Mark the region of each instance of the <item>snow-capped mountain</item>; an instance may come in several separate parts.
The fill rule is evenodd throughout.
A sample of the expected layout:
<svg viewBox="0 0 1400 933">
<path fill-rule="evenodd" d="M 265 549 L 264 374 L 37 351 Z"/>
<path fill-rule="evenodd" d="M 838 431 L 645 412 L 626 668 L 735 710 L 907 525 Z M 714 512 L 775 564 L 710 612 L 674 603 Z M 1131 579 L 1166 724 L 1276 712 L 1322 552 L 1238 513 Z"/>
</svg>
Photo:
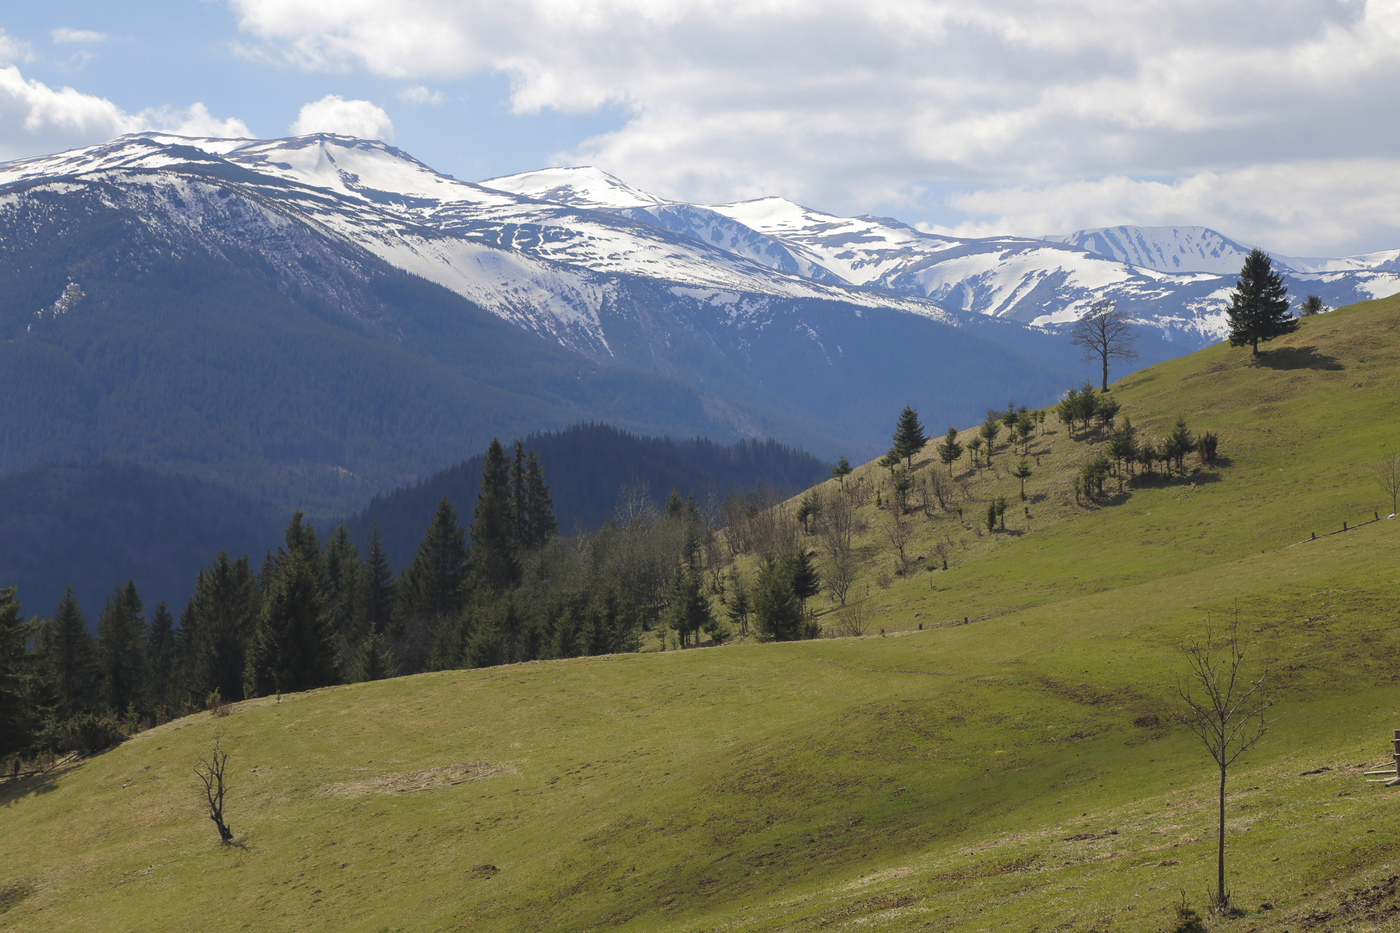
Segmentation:
<svg viewBox="0 0 1400 933">
<path fill-rule="evenodd" d="M 933 301 L 952 313 L 1007 319 L 1052 330 L 1073 324 L 1096 300 L 1108 298 L 1129 309 L 1137 321 L 1167 344 L 1161 355 L 1183 352 L 1224 338 L 1227 298 L 1250 247 L 1205 227 L 1113 227 L 1039 238 L 1006 237 L 959 239 L 925 233 L 896 220 L 867 216 L 851 218 L 833 216 L 775 197 L 709 207 L 662 200 L 589 167 L 545 170 L 481 182 L 485 186 L 546 201 L 581 206 L 622 215 L 715 246 L 781 272 L 825 283 Z M 1297 301 L 1316 293 L 1331 307 L 1400 292 L 1400 250 L 1340 259 L 1274 258 Z"/>
<path fill-rule="evenodd" d="M 523 387 L 498 370 L 492 392 L 507 386 L 509 399 L 496 401 L 533 429 L 560 427 L 563 418 L 615 418 L 621 396 L 599 388 L 610 379 L 654 379 L 629 426 L 658 433 L 767 434 L 826 453 L 876 453 L 887 437 L 878 414 L 915 401 L 934 423 L 969 424 L 1007 396 L 1038 404 L 1083 376 L 1064 331 L 1098 299 L 1113 299 L 1142 325 L 1139 349 L 1146 364 L 1223 337 L 1224 309 L 1246 246 L 1203 228 L 1112 228 L 1049 238 L 962 239 L 928 234 L 893 219 L 833 216 L 775 197 L 722 205 L 696 205 L 659 198 L 594 168 L 553 168 L 474 183 L 454 179 L 381 142 L 322 135 L 275 140 L 194 139 L 142 133 L 81 150 L 0 165 L 0 272 L 12 285 L 0 291 L 0 346 L 38 344 L 98 323 L 93 309 L 119 307 L 138 317 L 151 289 L 171 300 L 168 276 L 187 277 L 186 293 L 207 296 L 202 276 L 226 274 L 346 332 L 442 365 L 478 386 L 483 340 L 501 342 L 496 358 L 528 360 L 529 372 L 574 372 L 567 384 L 534 377 Z M 1338 260 L 1279 259 L 1295 300 L 1316 293 L 1331 306 L 1400 292 L 1400 250 Z M 472 321 L 479 311 L 544 344 L 528 346 Z M 0 458 L 0 472 L 35 462 L 42 443 L 31 452 L 11 443 Z M 458 441 L 473 444 L 497 429 L 485 414 Z M 321 465 L 359 476 L 350 456 Z M 429 299 L 416 282 L 425 281 L 452 298 Z"/>
<path fill-rule="evenodd" d="M 882 414 L 915 399 L 932 420 L 965 423 L 1008 394 L 1034 404 L 1077 380 L 1066 341 L 1012 322 L 946 308 L 925 296 L 854 285 L 820 250 L 771 236 L 713 208 L 665 202 L 592 170 L 552 170 L 478 184 L 453 179 L 382 143 L 326 135 L 277 140 L 203 140 L 144 134 L 81 150 L 0 165 L 0 354 L 20 354 L 10 372 L 38 372 L 59 343 L 85 355 L 126 333 L 159 334 L 170 356 L 142 350 L 137 363 L 102 376 L 96 409 L 55 394 L 0 415 L 0 436 L 25 439 L 0 449 L 0 473 L 67 456 L 128 458 L 127 444 L 156 467 L 170 457 L 200 475 L 208 454 L 179 443 L 155 415 L 137 413 L 159 381 L 161 404 L 188 403 L 174 416 L 202 426 L 212 404 L 223 422 L 208 434 L 229 447 L 218 476 L 256 468 L 259 485 L 299 482 L 307 475 L 362 478 L 371 488 L 472 455 L 494 434 L 598 419 L 657 434 L 767 435 L 829 455 L 876 453 L 888 437 Z M 388 358 L 414 358 L 413 378 L 447 388 L 415 388 L 437 418 L 433 392 L 467 393 L 445 422 L 403 425 L 374 408 L 384 439 L 399 431 L 393 463 L 381 463 L 359 421 L 340 423 L 310 401 L 323 386 L 344 386 L 326 397 L 349 412 L 404 392 Z M 185 366 L 236 324 L 235 341 L 277 340 L 215 364 L 238 377 L 222 388 Z M 225 399 L 281 383 L 311 385 L 291 422 L 283 411 L 229 409 Z M 269 423 L 317 435 L 316 443 L 262 440 Z M 42 426 L 73 418 L 72 443 Z M 308 372 L 279 370 L 273 358 L 307 360 Z M 159 436 L 103 431 L 119 422 Z M 100 414 L 101 405 L 134 406 L 127 414 Z"/>
</svg>

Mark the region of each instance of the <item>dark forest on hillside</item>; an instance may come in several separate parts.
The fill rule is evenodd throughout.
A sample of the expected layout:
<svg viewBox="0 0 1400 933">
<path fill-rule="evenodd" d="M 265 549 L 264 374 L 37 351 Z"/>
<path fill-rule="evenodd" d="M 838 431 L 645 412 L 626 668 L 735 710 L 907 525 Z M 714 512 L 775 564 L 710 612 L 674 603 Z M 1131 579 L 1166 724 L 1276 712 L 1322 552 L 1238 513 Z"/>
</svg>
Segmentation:
<svg viewBox="0 0 1400 933">
<path fill-rule="evenodd" d="M 545 466 L 560 533 L 596 529 L 614 515 L 625 490 L 643 491 L 657 503 L 665 499 L 673 488 L 682 496 L 702 500 L 711 495 L 718 499 L 762 485 L 791 494 L 829 476 L 829 465 L 807 452 L 769 440 L 746 440 L 728 446 L 703 438 L 680 440 L 657 437 L 640 437 L 604 424 L 579 424 L 558 432 L 533 434 L 522 441 L 526 450 L 534 452 Z M 478 455 L 412 485 L 375 498 L 363 512 L 345 521 L 353 539 L 363 541 L 376 524 L 387 552 L 396 567 L 405 563 L 421 538 L 439 501 L 445 497 L 462 516 L 472 514 L 485 458 Z"/>
</svg>

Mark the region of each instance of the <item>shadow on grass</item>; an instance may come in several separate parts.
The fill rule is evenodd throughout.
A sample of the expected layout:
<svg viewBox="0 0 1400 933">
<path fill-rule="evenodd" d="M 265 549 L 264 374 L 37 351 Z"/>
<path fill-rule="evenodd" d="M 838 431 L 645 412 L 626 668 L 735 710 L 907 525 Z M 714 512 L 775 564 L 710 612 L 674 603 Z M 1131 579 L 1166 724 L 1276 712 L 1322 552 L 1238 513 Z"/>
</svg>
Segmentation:
<svg viewBox="0 0 1400 933">
<path fill-rule="evenodd" d="M 1320 353 L 1316 347 L 1281 347 L 1266 351 L 1262 351 L 1254 361 L 1256 365 L 1276 370 L 1285 370 L 1308 369 L 1338 371 L 1346 368 L 1336 358 Z"/>
<path fill-rule="evenodd" d="M 0 783 L 0 807 L 7 806 L 27 796 L 45 794 L 55 790 L 59 777 L 77 764 L 75 761 L 65 764 L 59 765 L 45 772 L 29 774 Z"/>
</svg>

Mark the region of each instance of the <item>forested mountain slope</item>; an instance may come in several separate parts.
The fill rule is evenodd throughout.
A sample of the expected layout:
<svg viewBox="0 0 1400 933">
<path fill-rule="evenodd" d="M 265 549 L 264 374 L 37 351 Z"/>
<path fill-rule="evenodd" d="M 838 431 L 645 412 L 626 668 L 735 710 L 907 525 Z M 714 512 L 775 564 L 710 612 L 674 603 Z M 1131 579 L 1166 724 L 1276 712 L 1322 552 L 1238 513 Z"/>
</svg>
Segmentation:
<svg viewBox="0 0 1400 933">
<path fill-rule="evenodd" d="M 770 441 L 742 441 L 725 446 L 706 439 L 683 440 L 635 436 L 608 425 L 588 424 L 523 438 L 524 450 L 537 454 L 553 501 L 555 518 L 562 533 L 595 529 L 619 514 L 626 498 L 633 498 L 659 509 L 672 490 L 711 509 L 726 497 L 764 486 L 778 499 L 820 481 L 828 475 L 829 465 L 808 453 Z M 480 454 L 414 484 L 376 497 L 365 509 L 346 522 L 353 539 L 363 542 L 372 527 L 378 526 L 387 552 L 396 567 L 405 564 L 414 552 L 440 500 L 446 497 L 461 517 L 473 514 L 485 459 Z"/>
</svg>

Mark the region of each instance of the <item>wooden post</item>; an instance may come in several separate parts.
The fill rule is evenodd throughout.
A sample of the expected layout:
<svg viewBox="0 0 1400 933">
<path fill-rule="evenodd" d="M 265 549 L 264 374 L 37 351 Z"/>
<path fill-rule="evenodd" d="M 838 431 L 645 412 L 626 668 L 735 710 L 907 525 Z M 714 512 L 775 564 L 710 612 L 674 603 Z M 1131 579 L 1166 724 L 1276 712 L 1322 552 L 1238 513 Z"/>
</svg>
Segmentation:
<svg viewBox="0 0 1400 933">
<path fill-rule="evenodd" d="M 1393 730 L 1393 750 L 1397 771 L 1395 778 L 1387 782 L 1387 786 L 1395 786 L 1400 785 L 1400 728 Z"/>
</svg>

